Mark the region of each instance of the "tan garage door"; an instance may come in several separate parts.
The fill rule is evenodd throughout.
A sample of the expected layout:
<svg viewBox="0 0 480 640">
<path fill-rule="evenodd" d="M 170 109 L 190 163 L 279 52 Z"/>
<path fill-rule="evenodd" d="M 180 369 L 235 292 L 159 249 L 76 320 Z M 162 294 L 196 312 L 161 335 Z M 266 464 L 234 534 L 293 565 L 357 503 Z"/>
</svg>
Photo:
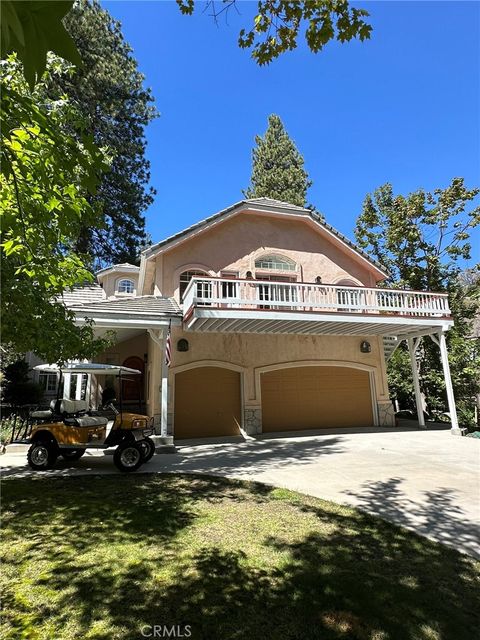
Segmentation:
<svg viewBox="0 0 480 640">
<path fill-rule="evenodd" d="M 263 432 L 338 427 L 372 426 L 373 422 L 372 402 L 369 376 L 368 372 L 356 369 L 341 367 L 314 366 L 306 367 L 290 368 L 263 373 L 261 378 Z"/>
<path fill-rule="evenodd" d="M 178 373 L 175 377 L 175 407 L 174 430 L 175 438 L 192 438 L 231 435 L 239 435 L 241 419 L 240 384 L 240 373 L 219 367 L 201 367 Z"/>
</svg>

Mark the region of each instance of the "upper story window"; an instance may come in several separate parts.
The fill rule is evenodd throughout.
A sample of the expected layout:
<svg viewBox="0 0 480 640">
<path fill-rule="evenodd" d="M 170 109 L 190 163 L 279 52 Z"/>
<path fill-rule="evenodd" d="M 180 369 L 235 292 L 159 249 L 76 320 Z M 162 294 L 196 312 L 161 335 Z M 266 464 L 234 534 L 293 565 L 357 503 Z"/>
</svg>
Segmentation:
<svg viewBox="0 0 480 640">
<path fill-rule="evenodd" d="M 277 255 L 268 255 L 260 258 L 255 261 L 255 267 L 258 269 L 262 269 L 284 271 L 296 271 L 296 266 L 295 262 L 283 256 Z"/>
<path fill-rule="evenodd" d="M 206 272 L 198 270 L 191 270 L 183 272 L 180 276 L 179 283 L 179 290 L 180 302 L 182 302 L 184 294 L 192 278 L 197 277 L 204 277 L 209 275 Z"/>
<path fill-rule="evenodd" d="M 133 281 L 128 279 L 123 279 L 119 281 L 118 286 L 118 293 L 122 293 L 133 294 L 134 292 L 135 286 Z"/>
</svg>

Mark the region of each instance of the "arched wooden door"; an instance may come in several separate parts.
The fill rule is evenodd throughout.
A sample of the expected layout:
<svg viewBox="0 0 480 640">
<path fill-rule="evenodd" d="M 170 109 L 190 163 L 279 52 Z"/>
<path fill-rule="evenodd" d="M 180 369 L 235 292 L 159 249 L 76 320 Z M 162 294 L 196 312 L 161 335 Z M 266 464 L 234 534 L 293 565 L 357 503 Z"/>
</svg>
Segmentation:
<svg viewBox="0 0 480 640">
<path fill-rule="evenodd" d="M 123 361 L 123 366 L 133 369 L 141 370 L 141 375 L 136 374 L 126 378 L 122 381 L 123 391 L 123 402 L 130 402 L 143 401 L 144 397 L 144 360 L 137 356 L 130 356 Z"/>
<path fill-rule="evenodd" d="M 175 403 L 174 434 L 176 439 L 239 435 L 241 420 L 241 394 L 240 373 L 229 369 L 213 366 L 207 366 L 190 369 L 175 375 Z"/>
</svg>

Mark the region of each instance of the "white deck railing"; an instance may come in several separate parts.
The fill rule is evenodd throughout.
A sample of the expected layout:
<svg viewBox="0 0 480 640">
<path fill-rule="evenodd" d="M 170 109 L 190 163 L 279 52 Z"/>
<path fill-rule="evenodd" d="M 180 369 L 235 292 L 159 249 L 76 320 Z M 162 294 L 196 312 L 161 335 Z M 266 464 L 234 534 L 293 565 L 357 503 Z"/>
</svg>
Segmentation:
<svg viewBox="0 0 480 640">
<path fill-rule="evenodd" d="M 450 312 L 447 294 L 415 291 L 322 284 L 215 278 L 193 278 L 186 289 L 183 301 L 183 307 L 185 314 L 194 307 L 210 307 L 224 309 L 257 310 L 268 309 L 317 312 L 362 313 L 377 313 L 413 316 L 448 317 Z"/>
</svg>

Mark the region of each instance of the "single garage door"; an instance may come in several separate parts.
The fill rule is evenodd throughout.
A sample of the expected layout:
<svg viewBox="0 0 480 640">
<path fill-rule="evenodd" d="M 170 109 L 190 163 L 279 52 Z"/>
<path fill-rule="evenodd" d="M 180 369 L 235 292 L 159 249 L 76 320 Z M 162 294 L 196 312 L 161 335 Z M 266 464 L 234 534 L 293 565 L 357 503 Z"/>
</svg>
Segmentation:
<svg viewBox="0 0 480 640">
<path fill-rule="evenodd" d="M 175 438 L 191 438 L 221 436 L 240 435 L 239 427 L 241 423 L 240 373 L 220 367 L 201 367 L 178 373 L 175 377 L 175 407 L 174 430 Z"/>
<path fill-rule="evenodd" d="M 290 368 L 263 373 L 261 377 L 262 412 L 263 432 L 337 427 L 360 427 L 373 425 L 372 399 L 368 372 L 356 369 L 342 367 L 313 366 L 307 367 Z"/>
</svg>

